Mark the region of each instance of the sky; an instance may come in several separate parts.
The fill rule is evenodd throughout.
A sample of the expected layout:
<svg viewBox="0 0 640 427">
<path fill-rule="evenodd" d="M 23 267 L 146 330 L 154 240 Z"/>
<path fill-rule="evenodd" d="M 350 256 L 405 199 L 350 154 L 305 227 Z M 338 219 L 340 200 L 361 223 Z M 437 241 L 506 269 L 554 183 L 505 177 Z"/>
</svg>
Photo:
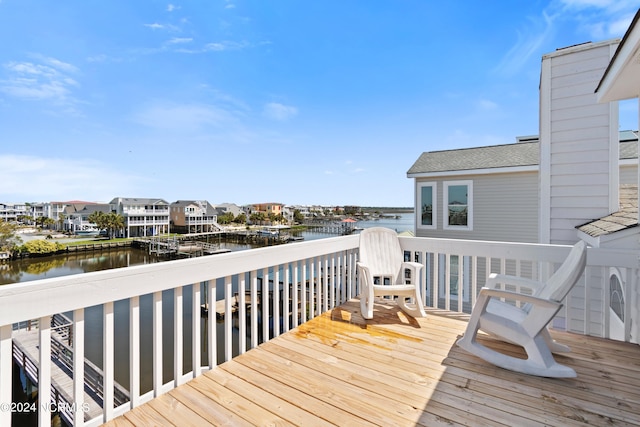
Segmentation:
<svg viewBox="0 0 640 427">
<path fill-rule="evenodd" d="M 293 205 L 413 206 L 413 181 L 405 174 L 422 152 L 516 142 L 516 136 L 537 135 L 541 56 L 572 44 L 622 38 L 640 4 L 640 0 L 462 1 L 397 0 L 302 1 L 298 0 L 90 1 L 0 0 L 0 203 L 82 200 L 108 203 L 114 197 L 162 198 L 168 202 L 179 200 L 208 200 L 211 204 L 276 202 Z M 621 104 L 620 129 L 638 129 L 638 102 Z"/>
</svg>

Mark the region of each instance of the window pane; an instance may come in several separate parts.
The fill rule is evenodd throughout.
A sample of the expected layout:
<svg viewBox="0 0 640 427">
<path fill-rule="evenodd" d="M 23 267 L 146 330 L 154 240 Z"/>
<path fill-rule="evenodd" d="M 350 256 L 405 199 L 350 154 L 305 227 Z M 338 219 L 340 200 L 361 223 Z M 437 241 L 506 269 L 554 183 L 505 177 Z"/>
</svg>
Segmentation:
<svg viewBox="0 0 640 427">
<path fill-rule="evenodd" d="M 421 188 L 421 225 L 433 225 L 433 187 L 429 186 L 425 186 Z"/>
<path fill-rule="evenodd" d="M 467 217 L 468 205 L 467 201 L 468 194 L 466 185 L 456 185 L 448 187 L 448 211 L 449 215 L 448 222 L 449 225 L 468 226 Z"/>
</svg>

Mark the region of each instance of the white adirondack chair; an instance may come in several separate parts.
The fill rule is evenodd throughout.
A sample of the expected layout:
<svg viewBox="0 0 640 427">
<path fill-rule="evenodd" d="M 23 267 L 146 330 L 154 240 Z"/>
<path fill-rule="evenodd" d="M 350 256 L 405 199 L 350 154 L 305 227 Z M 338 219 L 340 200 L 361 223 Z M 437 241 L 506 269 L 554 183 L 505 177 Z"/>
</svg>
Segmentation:
<svg viewBox="0 0 640 427">
<path fill-rule="evenodd" d="M 360 302 L 362 315 L 366 319 L 373 319 L 374 298 L 380 296 L 399 296 L 396 303 L 404 312 L 413 317 L 426 317 L 420 291 L 420 272 L 423 266 L 419 263 L 413 262 L 405 262 L 403 252 L 400 245 L 397 233 L 393 230 L 382 227 L 365 228 L 360 234 L 359 253 L 359 260 L 356 265 L 361 288 Z M 405 272 L 408 268 L 411 273 L 411 284 L 406 283 Z M 413 304 L 409 305 L 405 299 L 413 298 Z"/>
<path fill-rule="evenodd" d="M 457 345 L 477 356 L 499 367 L 531 375 L 562 378 L 576 377 L 576 373 L 572 368 L 557 363 L 551 352 L 570 352 L 569 347 L 558 343 L 551 338 L 547 326 L 562 306 L 562 302 L 583 273 L 586 263 L 586 244 L 581 240 L 573 247 L 565 261 L 545 283 L 529 279 L 492 273 L 481 291 L 472 311 L 471 317 L 463 337 L 457 341 Z M 522 359 L 506 355 L 482 345 L 476 340 L 478 329 L 505 341 L 522 346 L 526 351 L 528 358 Z M 499 283 L 529 288 L 531 295 L 496 288 Z M 501 298 L 523 302 L 520 308 L 500 299 Z"/>
</svg>

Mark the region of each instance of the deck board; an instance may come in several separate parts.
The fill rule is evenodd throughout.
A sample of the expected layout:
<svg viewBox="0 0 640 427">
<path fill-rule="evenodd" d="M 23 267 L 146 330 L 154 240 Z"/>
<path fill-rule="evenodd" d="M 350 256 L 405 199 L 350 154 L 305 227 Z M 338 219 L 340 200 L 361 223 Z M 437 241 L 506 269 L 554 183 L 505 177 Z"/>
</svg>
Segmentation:
<svg viewBox="0 0 640 427">
<path fill-rule="evenodd" d="M 574 368 L 579 376 L 573 379 L 547 379 L 511 372 L 491 365 L 457 347 L 454 343 L 464 331 L 468 316 L 431 308 L 426 319 L 407 318 L 392 302 L 377 303 L 374 320 L 365 321 L 359 314 L 359 302 L 353 300 L 221 365 L 217 368 L 109 422 L 107 426 L 148 424 L 213 425 L 305 425 L 455 426 L 459 425 L 524 426 L 562 425 L 567 426 L 604 425 L 613 426 L 640 425 L 640 346 L 563 332 L 553 332 L 554 337 L 572 348 L 570 353 L 556 356 L 557 360 Z M 521 349 L 488 337 L 481 337 L 487 346 L 522 355 Z"/>
</svg>

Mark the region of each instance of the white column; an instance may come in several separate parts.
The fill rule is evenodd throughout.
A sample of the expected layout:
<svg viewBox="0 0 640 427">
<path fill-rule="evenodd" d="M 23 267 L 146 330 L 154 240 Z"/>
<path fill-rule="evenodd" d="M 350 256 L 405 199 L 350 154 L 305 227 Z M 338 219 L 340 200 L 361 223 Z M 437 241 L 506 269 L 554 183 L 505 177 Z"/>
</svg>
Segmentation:
<svg viewBox="0 0 640 427">
<path fill-rule="evenodd" d="M 51 316 L 44 316 L 39 319 L 39 355 L 38 386 L 38 427 L 49 427 L 51 424 Z"/>
<path fill-rule="evenodd" d="M 84 362 L 84 324 L 84 308 L 73 311 L 73 399 L 75 404 L 74 419 L 73 421 L 75 426 L 84 426 Z"/>
<path fill-rule="evenodd" d="M 12 402 L 12 326 L 10 325 L 0 326 L 0 405 L 4 407 Z M 2 410 L 0 413 L 0 425 L 11 425 L 11 411 Z"/>
</svg>

